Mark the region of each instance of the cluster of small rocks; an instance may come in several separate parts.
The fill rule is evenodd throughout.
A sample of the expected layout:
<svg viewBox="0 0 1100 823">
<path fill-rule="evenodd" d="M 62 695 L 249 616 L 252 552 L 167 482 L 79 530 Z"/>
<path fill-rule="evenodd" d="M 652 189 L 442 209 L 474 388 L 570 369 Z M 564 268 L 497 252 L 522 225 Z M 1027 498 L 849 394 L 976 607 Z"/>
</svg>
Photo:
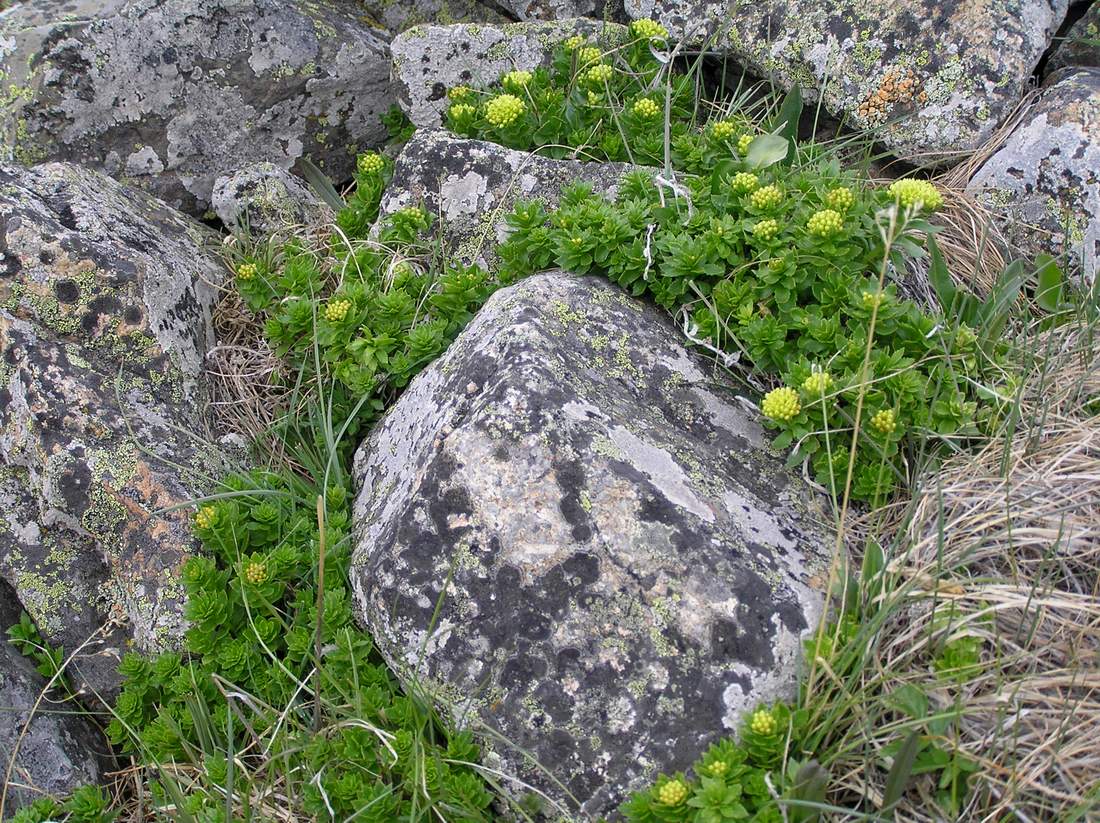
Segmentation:
<svg viewBox="0 0 1100 823">
<path fill-rule="evenodd" d="M 477 0 L 27 0 L 0 11 L 0 122 L 7 159 L 0 172 L 0 631 L 26 610 L 47 639 L 75 651 L 71 680 L 84 697 L 113 695 L 123 649 L 157 650 L 177 643 L 184 627 L 178 567 L 195 547 L 184 508 L 217 474 L 216 436 L 199 413 L 207 393 L 202 366 L 213 342 L 211 315 L 224 272 L 217 235 L 200 218 L 257 235 L 325 223 L 332 212 L 295 173 L 310 161 L 338 183 L 350 179 L 356 153 L 386 141 L 381 116 L 398 104 L 419 129 L 398 158 L 382 214 L 422 201 L 439 216 L 442 243 L 455 258 L 491 265 L 507 211 L 518 196 L 554 200 L 573 179 L 613 193 L 626 167 L 533 157 L 439 131 L 447 86 L 493 82 L 503 71 L 545 66 L 556 43 L 579 33 L 612 42 L 628 20 L 654 17 L 690 46 L 809 98 L 902 158 L 947 170 L 978 153 L 966 186 L 1021 252 L 1057 254 L 1086 283 L 1094 279 L 1100 257 L 1100 5 L 1051 0 L 833 2 L 829 0 L 508 0 L 490 6 Z M 356 517 L 362 535 L 353 573 L 361 615 L 397 672 L 414 674 L 451 698 L 460 721 L 487 725 L 560 769 L 557 784 L 503 749 L 497 763 L 595 818 L 659 771 L 681 768 L 753 703 L 794 693 L 800 637 L 816 623 L 824 604 L 822 545 L 832 545 L 816 495 L 766 448 L 754 418 L 681 343 L 669 320 L 606 285 L 555 273 L 499 293 L 442 360 L 419 376 L 358 452 Z M 31 713 L 45 680 L 0 643 L 0 702 L 18 712 L 0 717 L 0 764 L 12 758 L 24 801 L 39 791 L 60 795 L 104 773 L 108 753 L 82 719 Z"/>
</svg>

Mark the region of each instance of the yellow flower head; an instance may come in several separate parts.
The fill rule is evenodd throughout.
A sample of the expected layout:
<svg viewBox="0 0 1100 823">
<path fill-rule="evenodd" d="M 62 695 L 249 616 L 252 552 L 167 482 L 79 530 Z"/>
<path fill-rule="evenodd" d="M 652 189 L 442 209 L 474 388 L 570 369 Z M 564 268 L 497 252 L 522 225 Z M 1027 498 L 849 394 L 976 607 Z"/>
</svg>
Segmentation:
<svg viewBox="0 0 1100 823">
<path fill-rule="evenodd" d="M 839 212 L 844 212 L 851 208 L 855 201 L 855 197 L 852 191 L 846 187 L 837 187 L 828 192 L 825 198 L 825 202 L 829 208 Z"/>
<path fill-rule="evenodd" d="M 194 521 L 196 526 L 201 529 L 210 529 L 217 521 L 218 511 L 214 505 L 206 505 L 199 509 L 195 516 Z"/>
<path fill-rule="evenodd" d="M 740 172 L 735 174 L 731 181 L 731 186 L 734 192 L 740 194 L 751 192 L 758 187 L 758 176 L 750 172 Z"/>
<path fill-rule="evenodd" d="M 900 179 L 890 185 L 888 191 L 903 208 L 915 208 L 930 211 L 935 211 L 943 205 L 943 197 L 933 183 L 924 180 L 912 179 Z"/>
<path fill-rule="evenodd" d="M 833 386 L 833 379 L 828 372 L 820 371 L 815 371 L 803 381 L 802 388 L 808 395 L 814 398 L 820 398 Z"/>
<path fill-rule="evenodd" d="M 595 106 L 601 104 L 603 97 L 599 92 L 590 89 L 587 93 L 587 98 L 589 106 Z"/>
<path fill-rule="evenodd" d="M 516 92 L 520 92 L 526 87 L 533 77 L 532 72 L 524 70 L 516 70 L 507 73 L 502 76 L 501 81 L 502 86 L 510 91 Z"/>
<path fill-rule="evenodd" d="M 580 35 L 575 35 L 565 40 L 563 44 L 565 48 L 568 52 L 572 52 L 583 46 L 586 42 L 586 38 Z"/>
<path fill-rule="evenodd" d="M 342 322 L 346 317 L 351 307 L 351 301 L 344 299 L 334 299 L 328 301 L 324 309 L 323 313 L 325 320 L 335 323 Z"/>
<path fill-rule="evenodd" d="M 236 270 L 237 276 L 242 280 L 251 280 L 258 274 L 258 268 L 256 264 L 250 262 L 246 262 L 239 265 Z"/>
<path fill-rule="evenodd" d="M 668 38 L 668 29 L 654 20 L 646 19 L 634 20 L 630 25 L 630 30 L 636 37 L 648 40 L 658 39 L 663 40 Z"/>
<path fill-rule="evenodd" d="M 895 411 L 887 409 L 877 412 L 871 419 L 871 426 L 877 431 L 882 434 L 891 434 L 897 427 L 897 423 Z"/>
<path fill-rule="evenodd" d="M 656 102 L 648 98 L 643 98 L 636 101 L 633 105 L 633 111 L 635 115 L 642 119 L 656 119 L 660 114 L 660 107 Z"/>
<path fill-rule="evenodd" d="M 811 216 L 807 224 L 807 229 L 811 235 L 823 238 L 830 237 L 837 234 L 843 230 L 843 219 L 839 212 L 830 209 L 824 209 L 817 212 Z"/>
<path fill-rule="evenodd" d="M 886 296 L 883 292 L 877 291 L 868 291 L 864 290 L 861 295 L 862 304 L 865 309 L 871 310 L 879 307 L 885 302 Z"/>
<path fill-rule="evenodd" d="M 249 561 L 244 568 L 244 577 L 251 585 L 260 585 L 267 581 L 267 570 L 264 563 L 256 561 Z"/>
<path fill-rule="evenodd" d="M 737 129 L 731 121 L 722 121 L 717 121 L 711 124 L 711 132 L 716 139 L 721 140 L 728 140 L 732 138 Z"/>
<path fill-rule="evenodd" d="M 750 721 L 750 728 L 753 733 L 763 736 L 770 736 L 775 734 L 778 730 L 778 724 L 773 714 L 766 709 L 760 709 L 752 714 Z"/>
<path fill-rule="evenodd" d="M 447 96 L 450 101 L 455 103 L 468 102 L 474 96 L 474 92 L 470 87 L 463 85 L 459 85 L 451 88 L 447 91 Z"/>
<path fill-rule="evenodd" d="M 372 175 L 381 173 L 385 166 L 384 158 L 379 154 L 374 152 L 370 152 L 359 156 L 357 164 L 360 173 Z"/>
<path fill-rule="evenodd" d="M 744 134 L 740 137 L 737 145 L 738 153 L 742 156 L 746 156 L 754 139 L 753 135 Z"/>
<path fill-rule="evenodd" d="M 778 422 L 788 421 L 796 416 L 802 410 L 798 394 L 795 389 L 783 386 L 767 393 L 764 398 L 761 407 L 764 416 Z"/>
<path fill-rule="evenodd" d="M 526 106 L 522 100 L 512 94 L 502 94 L 490 100 L 486 107 L 486 120 L 494 127 L 500 129 L 510 126 L 526 112 Z"/>
<path fill-rule="evenodd" d="M 771 219 L 767 219 L 757 222 L 753 228 L 753 236 L 764 241 L 769 241 L 775 238 L 778 234 L 781 228 L 777 220 Z"/>
<path fill-rule="evenodd" d="M 662 805 L 669 806 L 677 806 L 684 802 L 687 798 L 689 789 L 686 784 L 680 779 L 672 779 L 663 784 L 658 790 L 657 795 L 657 799 Z"/>
<path fill-rule="evenodd" d="M 600 62 L 603 56 L 602 52 L 598 47 L 590 46 L 586 46 L 576 51 L 578 65 L 583 66 Z"/>
<path fill-rule="evenodd" d="M 776 207 L 782 202 L 783 194 L 780 188 L 774 184 L 760 188 L 753 192 L 750 203 L 753 207 L 759 210 L 768 210 Z"/>
<path fill-rule="evenodd" d="M 451 106 L 449 110 L 450 117 L 456 122 L 460 122 L 473 119 L 476 113 L 476 108 L 472 105 L 468 103 L 458 103 Z"/>
<path fill-rule="evenodd" d="M 614 71 L 610 65 L 606 64 L 598 64 L 587 70 L 584 75 L 585 82 L 593 86 L 602 86 L 612 78 Z"/>
<path fill-rule="evenodd" d="M 720 760 L 716 760 L 708 766 L 708 770 L 712 776 L 720 776 L 726 773 L 728 769 L 728 764 L 724 761 Z"/>
</svg>

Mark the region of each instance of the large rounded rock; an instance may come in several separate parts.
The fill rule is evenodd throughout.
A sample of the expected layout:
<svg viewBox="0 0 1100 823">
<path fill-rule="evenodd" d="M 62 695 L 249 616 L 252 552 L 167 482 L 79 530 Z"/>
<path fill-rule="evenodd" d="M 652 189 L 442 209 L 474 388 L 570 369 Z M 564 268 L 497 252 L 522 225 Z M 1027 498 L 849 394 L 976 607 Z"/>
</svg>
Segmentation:
<svg viewBox="0 0 1100 823">
<path fill-rule="evenodd" d="M 822 94 L 824 105 L 851 126 L 868 130 L 903 157 L 919 162 L 949 163 L 984 143 L 1019 102 L 1036 67 L 1066 15 L 1069 0 L 885 0 L 876 3 L 863 0 L 626 0 L 626 11 L 632 18 L 658 18 L 676 36 L 690 35 L 696 41 L 728 53 L 737 62 L 789 89 L 798 83 L 808 95 Z"/>
<path fill-rule="evenodd" d="M 2 120 L 6 140 L 19 161 L 69 160 L 92 166 L 149 190 L 176 207 L 195 213 L 207 210 L 215 177 L 256 161 L 270 161 L 286 169 L 306 155 L 335 179 L 350 178 L 356 147 L 378 144 L 386 135 L 379 118 L 391 104 L 388 54 L 384 38 L 357 17 L 353 5 L 335 0 L 40 0 L 10 9 L 0 20 L 0 70 L 5 78 Z"/>
<path fill-rule="evenodd" d="M 574 182 L 590 183 L 596 193 L 613 196 L 624 174 L 631 170 L 630 166 L 617 163 L 592 163 L 573 160 L 557 160 L 505 148 L 491 142 L 458 138 L 446 131 L 419 129 L 396 160 L 392 181 L 381 200 L 380 215 L 385 216 L 407 206 L 423 206 L 429 214 L 438 217 L 435 227 L 449 256 L 460 261 L 491 266 L 495 259 L 494 248 L 506 238 L 509 229 L 505 221 L 518 200 L 538 199 L 551 210 L 559 204 L 563 190 Z"/>
<path fill-rule="evenodd" d="M 495 731 L 495 763 L 570 808 L 577 797 L 584 820 L 611 813 L 625 795 L 662 771 L 686 768 L 710 742 L 729 733 L 751 706 L 795 694 L 802 639 L 820 620 L 832 536 L 813 492 L 784 470 L 749 410 L 707 376 L 708 364 L 686 350 L 668 317 L 603 281 L 558 273 L 535 276 L 495 295 L 443 357 L 415 379 L 356 455 L 357 538 L 352 575 L 358 606 L 384 655 L 399 672 L 414 677 L 452 709 L 457 723 Z"/>
<path fill-rule="evenodd" d="M 1081 282 L 1092 283 L 1100 266 L 1100 69 L 1068 69 L 1054 75 L 1026 119 L 1008 138 L 1002 147 L 984 163 L 968 184 L 968 189 L 992 210 L 1005 237 L 1027 256 L 1045 252 L 1063 258 L 1067 269 Z"/>
<path fill-rule="evenodd" d="M 187 509 L 178 508 L 192 498 L 218 463 L 206 451 L 200 403 L 202 359 L 212 342 L 211 309 L 224 268 L 211 249 L 217 236 L 150 196 L 86 169 L 62 163 L 30 168 L 0 167 L 0 571 L 48 639 L 72 652 L 89 641 L 73 669 L 78 684 L 109 692 L 119 683 L 115 669 L 121 651 L 130 646 L 152 651 L 177 641 L 183 630 L 182 589 L 177 570 L 192 548 Z"/>
<path fill-rule="evenodd" d="M 332 219 L 334 213 L 305 182 L 273 163 L 266 162 L 251 165 L 217 179 L 213 191 L 212 200 L 215 213 L 229 229 L 259 237 L 268 236 L 280 231 L 316 227 Z"/>
</svg>

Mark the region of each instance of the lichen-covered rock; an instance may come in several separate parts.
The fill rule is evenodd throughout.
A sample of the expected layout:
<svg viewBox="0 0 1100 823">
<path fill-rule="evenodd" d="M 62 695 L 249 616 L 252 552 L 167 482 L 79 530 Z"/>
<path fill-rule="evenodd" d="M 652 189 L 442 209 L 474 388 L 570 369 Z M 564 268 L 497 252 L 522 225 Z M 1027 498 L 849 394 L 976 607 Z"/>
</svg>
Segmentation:
<svg viewBox="0 0 1100 823">
<path fill-rule="evenodd" d="M 981 145 L 1019 102 L 1036 67 L 1067 12 L 1068 0 L 885 0 L 879 3 L 862 0 L 626 0 L 626 12 L 635 19 L 652 17 L 664 23 L 675 36 L 689 35 L 731 55 L 736 61 L 788 88 L 798 83 L 809 96 L 823 95 L 823 104 L 835 114 L 845 116 L 847 125 L 871 131 L 898 154 L 925 162 L 950 162 Z"/>
<path fill-rule="evenodd" d="M 287 169 L 307 155 L 335 179 L 350 178 L 355 147 L 378 144 L 386 135 L 378 117 L 391 105 L 388 55 L 384 38 L 357 17 L 353 5 L 331 0 L 40 0 L 9 10 L 0 20 L 0 66 L 4 91 L 0 114 L 5 140 L 21 163 L 71 159 L 151 191 L 172 205 L 196 214 L 208 209 L 215 179 L 248 163 L 267 160 Z"/>
<path fill-rule="evenodd" d="M 380 212 L 383 216 L 405 207 L 423 205 L 435 219 L 445 247 L 452 257 L 463 262 L 490 265 L 495 261 L 494 247 L 505 239 L 509 230 L 504 220 L 519 199 L 540 199 L 550 210 L 558 205 L 563 188 L 580 180 L 591 184 L 597 193 L 613 195 L 623 175 L 632 168 L 623 164 L 558 160 L 507 149 L 491 142 L 458 138 L 443 130 L 428 131 L 422 129 L 417 131 L 397 159 L 392 180 L 381 202 Z"/>
<path fill-rule="evenodd" d="M 622 25 L 578 18 L 555 22 L 517 23 L 500 26 L 478 25 L 421 26 L 408 30 L 394 39 L 391 48 L 399 102 L 415 126 L 431 128 L 440 127 L 447 104 L 446 90 L 457 85 L 487 85 L 499 79 L 502 74 L 515 69 L 532 70 L 551 63 L 554 45 L 577 34 L 598 35 L 597 41 L 610 50 L 626 32 Z"/>
<path fill-rule="evenodd" d="M 404 31 L 413 26 L 428 24 L 444 25 L 466 23 L 506 24 L 512 20 L 492 5 L 474 0 L 362 0 L 362 4 L 369 16 L 388 31 L 396 33 Z"/>
<path fill-rule="evenodd" d="M 178 568 L 192 547 L 187 509 L 172 509 L 192 498 L 216 462 L 203 449 L 200 372 L 205 353 L 212 343 L 211 308 L 224 269 L 211 248 L 218 236 L 153 198 L 87 169 L 62 163 L 29 168 L 0 166 L 0 571 L 45 635 L 71 652 L 91 640 L 75 667 L 77 682 L 111 692 L 120 648 L 156 649 L 177 640 L 183 626 Z"/>
<path fill-rule="evenodd" d="M 802 638 L 819 621 L 831 547 L 824 513 L 805 484 L 786 472 L 754 418 L 725 387 L 708 380 L 705 361 L 684 349 L 681 336 L 667 316 L 602 280 L 555 273 L 532 277 L 494 295 L 445 355 L 416 378 L 356 455 L 356 541 L 352 577 L 360 614 L 396 671 L 412 675 L 453 709 L 456 722 L 477 729 L 484 723 L 515 745 L 493 746 L 497 765 L 571 806 L 555 778 L 580 802 L 583 819 L 597 819 L 661 770 L 684 769 L 712 740 L 729 733 L 755 703 L 794 695 Z M 527 752 L 554 777 L 534 768 L 521 752 Z"/>
<path fill-rule="evenodd" d="M 1048 74 L 1069 66 L 1090 67 L 1100 67 L 1100 3 L 1093 3 L 1080 19 L 1075 22 L 1057 44 L 1047 64 Z"/>
<path fill-rule="evenodd" d="M 331 220 L 334 213 L 305 182 L 273 163 L 266 162 L 248 166 L 234 173 L 220 177 L 215 182 L 212 198 L 214 211 L 227 227 L 235 231 L 244 231 L 256 237 L 266 236 L 293 227 L 313 227 Z"/>
<path fill-rule="evenodd" d="M 39 701 L 48 681 L 7 640 L 5 630 L 18 621 L 19 613 L 12 590 L 0 579 L 0 770 L 6 771 L 14 752 L 15 756 L 3 817 L 47 794 L 61 800 L 82 785 L 99 782 L 109 765 L 107 743 L 86 718 L 74 712 L 71 705 L 58 705 L 55 692 L 49 692 Z"/>
<path fill-rule="evenodd" d="M 1052 76 L 1026 121 L 1013 132 L 998 151 L 984 163 L 968 184 L 968 189 L 995 213 L 1005 237 L 1026 255 L 1044 252 L 1057 256 L 1066 255 L 1070 271 L 1085 282 L 1092 282 L 1100 265 L 1100 69 L 1069 69 Z"/>
</svg>

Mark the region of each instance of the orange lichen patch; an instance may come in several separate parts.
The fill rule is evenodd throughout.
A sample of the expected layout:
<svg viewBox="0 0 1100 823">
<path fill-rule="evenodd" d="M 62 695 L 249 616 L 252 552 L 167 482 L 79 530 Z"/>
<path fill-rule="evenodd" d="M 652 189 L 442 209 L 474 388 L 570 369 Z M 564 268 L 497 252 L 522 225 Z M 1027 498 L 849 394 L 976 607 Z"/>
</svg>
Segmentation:
<svg viewBox="0 0 1100 823">
<path fill-rule="evenodd" d="M 870 122 L 882 122 L 896 104 L 908 105 L 914 102 L 923 103 L 927 102 L 927 94 L 921 87 L 921 82 L 911 68 L 891 67 L 885 73 L 877 88 L 868 93 L 859 106 L 858 113 L 864 119 Z"/>
</svg>

